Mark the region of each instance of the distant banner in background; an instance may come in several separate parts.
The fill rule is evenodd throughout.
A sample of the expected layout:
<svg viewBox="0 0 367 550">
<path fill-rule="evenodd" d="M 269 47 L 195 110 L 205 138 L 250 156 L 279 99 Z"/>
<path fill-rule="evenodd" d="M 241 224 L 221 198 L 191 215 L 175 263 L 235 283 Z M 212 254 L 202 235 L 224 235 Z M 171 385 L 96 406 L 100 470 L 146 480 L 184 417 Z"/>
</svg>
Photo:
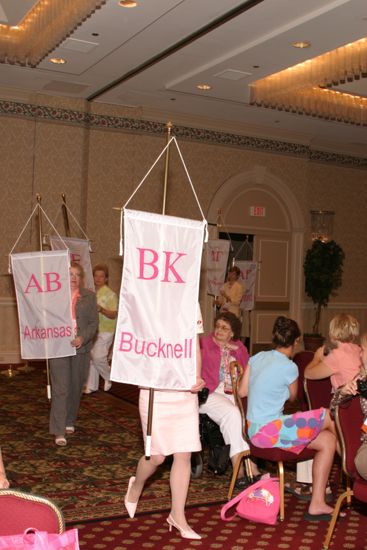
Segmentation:
<svg viewBox="0 0 367 550">
<path fill-rule="evenodd" d="M 257 262 L 247 261 L 236 261 L 234 265 L 238 266 L 241 271 L 241 275 L 239 280 L 242 284 L 244 289 L 244 294 L 240 306 L 242 310 L 251 310 L 254 308 L 255 292 L 255 287 L 257 268 Z"/>
<path fill-rule="evenodd" d="M 124 258 L 122 284 L 120 293 L 119 308 L 112 362 L 111 380 L 158 389 L 189 390 L 196 381 L 196 350 L 197 308 L 199 289 L 200 270 L 205 222 L 130 210 L 124 210 Z"/>
<path fill-rule="evenodd" d="M 85 239 L 81 239 L 72 237 L 62 237 L 62 239 L 55 235 L 50 235 L 50 241 L 52 250 L 61 250 L 65 249 L 65 243 L 70 251 L 70 260 L 79 263 L 83 268 L 85 274 L 84 287 L 90 290 L 95 291 L 89 248 L 89 241 Z"/>
<path fill-rule="evenodd" d="M 207 293 L 216 296 L 220 295 L 220 289 L 223 285 L 225 281 L 226 272 L 229 252 L 230 240 L 218 239 L 216 240 L 209 240 L 206 246 L 207 256 Z"/>
<path fill-rule="evenodd" d="M 21 350 L 21 356 L 25 359 L 41 359 L 76 355 L 76 350 L 71 345 L 71 341 L 74 337 L 71 310 L 71 299 L 69 273 L 69 254 L 68 250 L 37 252 L 11 254 L 12 271 L 14 279 L 18 309 Z"/>
</svg>

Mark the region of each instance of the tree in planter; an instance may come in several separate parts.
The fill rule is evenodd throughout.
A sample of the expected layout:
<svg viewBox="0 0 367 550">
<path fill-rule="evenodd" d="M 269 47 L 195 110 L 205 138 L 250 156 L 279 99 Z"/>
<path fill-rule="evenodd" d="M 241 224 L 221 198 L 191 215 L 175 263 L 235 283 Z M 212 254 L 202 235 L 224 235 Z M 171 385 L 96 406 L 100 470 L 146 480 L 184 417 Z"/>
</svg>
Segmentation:
<svg viewBox="0 0 367 550">
<path fill-rule="evenodd" d="M 305 292 L 312 300 L 315 305 L 315 318 L 312 330 L 313 334 L 320 334 L 319 327 L 322 308 L 327 306 L 331 296 L 335 296 L 337 289 L 341 286 L 342 282 L 343 264 L 345 255 L 341 247 L 333 240 L 325 242 L 316 239 L 306 253 L 304 264 L 305 288 Z"/>
</svg>

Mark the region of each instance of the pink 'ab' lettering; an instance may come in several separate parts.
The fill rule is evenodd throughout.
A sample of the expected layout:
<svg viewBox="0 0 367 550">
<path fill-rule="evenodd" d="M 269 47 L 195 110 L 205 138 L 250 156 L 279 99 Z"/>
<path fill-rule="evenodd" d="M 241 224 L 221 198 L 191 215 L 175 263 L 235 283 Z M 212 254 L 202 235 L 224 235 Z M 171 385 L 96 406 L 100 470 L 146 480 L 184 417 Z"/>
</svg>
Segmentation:
<svg viewBox="0 0 367 550">
<path fill-rule="evenodd" d="M 39 281 L 34 274 L 32 274 L 26 287 L 24 293 L 26 294 L 33 290 L 38 293 L 49 292 L 55 292 L 61 289 L 60 275 L 55 272 L 49 272 L 44 274 L 45 282 L 44 287 L 42 287 L 42 282 Z"/>
</svg>

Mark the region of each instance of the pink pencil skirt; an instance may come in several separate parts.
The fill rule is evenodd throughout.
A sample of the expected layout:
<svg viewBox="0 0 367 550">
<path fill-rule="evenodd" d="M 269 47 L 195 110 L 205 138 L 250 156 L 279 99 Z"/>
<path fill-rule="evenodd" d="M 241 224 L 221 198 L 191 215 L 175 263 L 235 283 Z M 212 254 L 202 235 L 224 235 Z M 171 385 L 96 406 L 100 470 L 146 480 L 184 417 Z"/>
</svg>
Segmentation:
<svg viewBox="0 0 367 550">
<path fill-rule="evenodd" d="M 201 446 L 199 430 L 199 411 L 197 394 L 194 394 L 187 391 L 168 391 L 154 390 L 154 397 L 151 448 L 151 454 L 168 456 L 174 453 L 185 452 L 195 452 L 201 450 Z M 139 405 L 139 409 L 144 440 L 144 445 L 146 442 L 146 437 L 148 413 L 149 393 L 149 389 L 140 389 Z"/>
</svg>

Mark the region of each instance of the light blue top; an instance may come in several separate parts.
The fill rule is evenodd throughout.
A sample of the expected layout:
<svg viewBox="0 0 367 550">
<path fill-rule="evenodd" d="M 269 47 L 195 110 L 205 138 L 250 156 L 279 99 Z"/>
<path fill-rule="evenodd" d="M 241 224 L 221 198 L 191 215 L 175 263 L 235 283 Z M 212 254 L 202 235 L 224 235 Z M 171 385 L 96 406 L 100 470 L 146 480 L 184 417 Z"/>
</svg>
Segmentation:
<svg viewBox="0 0 367 550">
<path fill-rule="evenodd" d="M 250 371 L 247 414 L 247 419 L 251 422 L 262 425 L 282 415 L 284 403 L 289 397 L 289 385 L 298 378 L 298 368 L 296 364 L 285 355 L 275 350 L 260 352 L 249 359 Z"/>
</svg>

